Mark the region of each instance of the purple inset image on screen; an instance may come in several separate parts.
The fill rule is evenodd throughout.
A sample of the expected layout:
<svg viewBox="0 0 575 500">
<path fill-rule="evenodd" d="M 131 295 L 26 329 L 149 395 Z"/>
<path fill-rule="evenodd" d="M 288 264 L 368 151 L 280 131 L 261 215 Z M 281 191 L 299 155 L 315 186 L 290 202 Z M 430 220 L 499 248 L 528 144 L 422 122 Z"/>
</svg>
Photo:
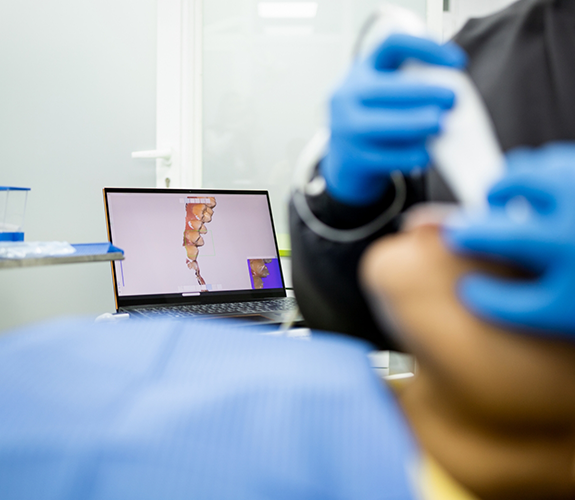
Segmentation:
<svg viewBox="0 0 575 500">
<path fill-rule="evenodd" d="M 279 261 L 276 257 L 272 259 L 248 259 L 247 263 L 251 281 L 252 289 L 266 289 L 283 288 Z"/>
</svg>

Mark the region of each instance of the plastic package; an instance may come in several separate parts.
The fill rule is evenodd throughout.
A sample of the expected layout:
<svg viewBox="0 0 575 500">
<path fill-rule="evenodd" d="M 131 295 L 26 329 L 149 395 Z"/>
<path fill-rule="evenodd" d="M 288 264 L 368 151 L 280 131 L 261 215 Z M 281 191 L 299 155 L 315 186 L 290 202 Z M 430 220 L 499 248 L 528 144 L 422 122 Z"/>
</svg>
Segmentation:
<svg viewBox="0 0 575 500">
<path fill-rule="evenodd" d="M 76 252 L 75 248 L 67 242 L 60 242 L 56 241 L 50 242 L 31 242 L 9 241 L 0 241 L 0 258 L 5 259 L 22 259 L 31 258 L 54 257 L 70 255 Z"/>
<path fill-rule="evenodd" d="M 24 232 L 23 227 L 28 193 L 31 188 L 27 188 L 4 186 L 0 186 L 0 241 L 24 241 Z"/>
</svg>

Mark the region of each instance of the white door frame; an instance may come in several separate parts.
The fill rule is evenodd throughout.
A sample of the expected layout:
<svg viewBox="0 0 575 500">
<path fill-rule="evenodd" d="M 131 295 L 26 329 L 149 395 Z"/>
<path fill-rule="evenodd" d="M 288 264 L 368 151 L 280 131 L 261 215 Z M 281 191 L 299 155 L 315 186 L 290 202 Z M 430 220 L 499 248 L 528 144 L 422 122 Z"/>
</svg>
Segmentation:
<svg viewBox="0 0 575 500">
<path fill-rule="evenodd" d="M 202 0 L 157 0 L 157 88 L 156 117 L 156 147 L 158 151 L 172 150 L 170 162 L 163 159 L 156 160 L 156 186 L 161 187 L 201 187 L 202 181 Z"/>
<path fill-rule="evenodd" d="M 427 0 L 427 10 L 426 8 L 427 19 L 426 20 L 429 31 L 439 40 L 443 40 L 443 0 Z"/>
<path fill-rule="evenodd" d="M 157 61 L 156 150 L 148 152 L 148 157 L 156 157 L 156 187 L 191 187 L 198 188 L 202 186 L 202 80 L 203 0 L 157 0 Z M 431 32 L 441 39 L 443 30 L 443 0 L 427 0 L 427 23 Z"/>
</svg>

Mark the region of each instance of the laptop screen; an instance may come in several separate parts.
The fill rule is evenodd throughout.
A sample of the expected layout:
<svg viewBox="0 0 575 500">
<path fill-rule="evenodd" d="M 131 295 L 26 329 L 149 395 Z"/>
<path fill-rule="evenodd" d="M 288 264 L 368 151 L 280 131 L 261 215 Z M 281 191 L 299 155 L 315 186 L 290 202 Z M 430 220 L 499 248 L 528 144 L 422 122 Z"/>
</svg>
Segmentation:
<svg viewBox="0 0 575 500">
<path fill-rule="evenodd" d="M 157 303 L 187 303 L 227 301 L 231 296 L 237 300 L 269 297 L 286 296 L 267 191 L 229 191 L 105 188 L 105 196 L 109 238 L 112 243 L 124 250 L 125 260 L 112 263 L 118 306 Z"/>
</svg>

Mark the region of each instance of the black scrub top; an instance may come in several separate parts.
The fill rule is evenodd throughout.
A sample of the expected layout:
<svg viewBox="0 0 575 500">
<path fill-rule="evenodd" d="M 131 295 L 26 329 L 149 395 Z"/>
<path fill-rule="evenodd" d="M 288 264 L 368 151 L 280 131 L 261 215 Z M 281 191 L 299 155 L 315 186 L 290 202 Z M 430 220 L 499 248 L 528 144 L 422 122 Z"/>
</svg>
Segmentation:
<svg viewBox="0 0 575 500">
<path fill-rule="evenodd" d="M 468 71 L 484 100 L 493 121 L 501 147 L 505 152 L 522 145 L 536 147 L 550 141 L 575 140 L 575 0 L 520 0 L 502 11 L 481 19 L 471 19 L 453 39 L 469 54 Z M 311 231 L 299 217 L 291 203 L 290 222 L 292 246 L 292 265 L 294 288 L 303 315 L 310 327 L 344 333 L 366 339 L 379 349 L 401 349 L 401 344 L 374 318 L 362 292 L 357 273 L 359 261 L 364 251 L 374 240 L 398 230 L 399 217 L 365 240 L 347 244 L 327 241 Z M 308 204 L 317 217 L 333 227 L 348 228 L 354 224 L 361 225 L 374 218 L 389 205 L 394 193 L 389 193 L 371 207 L 353 210 L 353 220 L 349 220 L 350 209 L 325 194 L 308 198 Z M 445 188 L 431 169 L 425 178 L 406 177 L 408 194 L 404 210 L 421 201 L 446 200 Z"/>
</svg>

